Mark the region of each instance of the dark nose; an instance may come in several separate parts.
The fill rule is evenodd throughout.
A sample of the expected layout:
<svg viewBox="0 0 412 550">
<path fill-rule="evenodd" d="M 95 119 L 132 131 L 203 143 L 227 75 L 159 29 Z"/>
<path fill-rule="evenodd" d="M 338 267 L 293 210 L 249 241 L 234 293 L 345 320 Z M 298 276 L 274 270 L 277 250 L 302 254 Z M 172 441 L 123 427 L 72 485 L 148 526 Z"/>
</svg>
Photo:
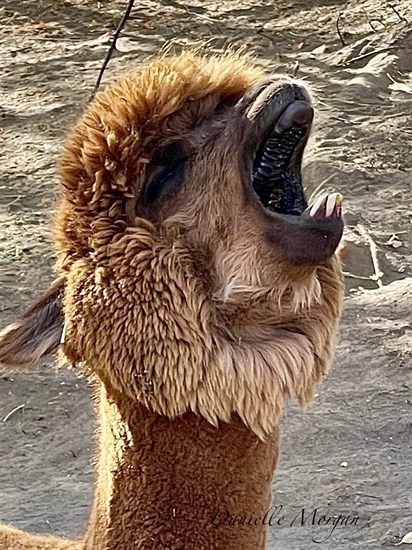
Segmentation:
<svg viewBox="0 0 412 550">
<path fill-rule="evenodd" d="M 314 115 L 314 111 L 311 105 L 308 102 L 299 100 L 292 103 L 283 111 L 278 120 L 274 130 L 278 133 L 281 133 L 294 126 L 306 128 L 310 127 L 312 123 Z"/>
</svg>

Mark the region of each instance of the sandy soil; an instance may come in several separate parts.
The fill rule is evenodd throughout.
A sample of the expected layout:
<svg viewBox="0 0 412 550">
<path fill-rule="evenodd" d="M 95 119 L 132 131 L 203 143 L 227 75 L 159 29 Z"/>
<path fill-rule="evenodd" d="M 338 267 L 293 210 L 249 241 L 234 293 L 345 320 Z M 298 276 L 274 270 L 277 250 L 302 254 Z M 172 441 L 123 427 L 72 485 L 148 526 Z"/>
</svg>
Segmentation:
<svg viewBox="0 0 412 550">
<path fill-rule="evenodd" d="M 316 129 L 305 162 L 307 189 L 340 190 L 346 196 L 347 238 L 347 298 L 336 365 L 308 412 L 291 406 L 283 423 L 283 450 L 274 492 L 285 522 L 270 528 L 270 550 L 390 548 L 412 529 L 412 385 L 411 368 L 412 250 L 412 120 L 412 4 L 407 0 L 398 0 L 395 10 L 384 0 L 337 1 L 234 0 L 216 1 L 141 1 L 136 7 L 105 78 L 109 79 L 144 60 L 169 42 L 181 45 L 207 39 L 214 50 L 229 44 L 251 48 L 262 65 L 306 79 L 317 95 Z M 49 223 L 58 184 L 56 164 L 63 135 L 87 102 L 112 33 L 125 7 L 125 1 L 57 0 L 0 0 L 0 324 L 7 324 L 51 278 Z M 89 394 L 85 381 L 66 371 L 56 372 L 45 364 L 34 373 L 0 377 L 0 520 L 35 531 L 73 535 L 82 531 L 92 493 L 93 427 Z M 356 525 L 332 527 L 311 525 L 315 508 L 318 515 L 359 517 Z M 379 290 L 370 251 L 371 238 L 375 244 L 383 288 Z M 308 522 L 301 526 L 302 508 Z"/>
</svg>

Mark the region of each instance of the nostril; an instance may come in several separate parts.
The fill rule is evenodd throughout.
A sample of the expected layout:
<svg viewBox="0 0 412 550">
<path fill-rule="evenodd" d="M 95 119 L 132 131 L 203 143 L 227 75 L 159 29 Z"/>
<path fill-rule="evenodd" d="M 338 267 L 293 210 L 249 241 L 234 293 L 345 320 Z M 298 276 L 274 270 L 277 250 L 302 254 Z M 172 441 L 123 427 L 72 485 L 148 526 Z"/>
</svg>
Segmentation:
<svg viewBox="0 0 412 550">
<path fill-rule="evenodd" d="M 305 101 L 295 101 L 288 106 L 283 112 L 279 118 L 276 125 L 275 130 L 277 133 L 281 133 L 294 126 L 309 128 L 313 122 L 314 111 L 311 105 Z"/>
</svg>

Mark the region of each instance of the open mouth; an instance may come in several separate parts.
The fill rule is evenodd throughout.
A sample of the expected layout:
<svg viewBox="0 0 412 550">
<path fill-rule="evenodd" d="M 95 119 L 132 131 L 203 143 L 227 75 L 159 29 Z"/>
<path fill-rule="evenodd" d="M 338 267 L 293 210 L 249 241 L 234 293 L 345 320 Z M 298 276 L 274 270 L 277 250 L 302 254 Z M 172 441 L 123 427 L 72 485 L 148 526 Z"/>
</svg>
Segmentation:
<svg viewBox="0 0 412 550">
<path fill-rule="evenodd" d="M 255 137 L 253 141 L 254 157 L 251 171 L 253 189 L 263 207 L 273 213 L 299 216 L 306 211 L 318 219 L 331 216 L 337 217 L 341 215 L 342 196 L 338 193 L 322 197 L 322 201 L 317 200 L 309 209 L 302 182 L 301 168 L 303 155 L 311 129 L 314 112 L 307 92 L 302 88 L 290 82 L 279 89 L 279 84 L 269 81 L 258 87 L 253 99 L 249 103 L 246 115 L 256 126 Z M 317 209 L 312 208 L 316 203 Z"/>
<path fill-rule="evenodd" d="M 248 123 L 247 140 L 245 160 L 251 194 L 259 204 L 267 226 L 267 238 L 286 257 L 298 264 L 314 264 L 327 258 L 334 252 L 341 238 L 343 230 L 342 207 L 342 197 L 338 192 L 316 198 L 309 206 L 305 196 L 301 173 L 302 159 L 311 128 L 314 114 L 309 95 L 304 88 L 287 79 L 268 79 L 249 90 L 239 104 Z"/>
<path fill-rule="evenodd" d="M 307 140 L 313 116 L 313 110 L 309 102 L 297 101 L 290 104 L 281 115 L 272 131 L 259 147 L 252 167 L 252 181 L 253 187 L 263 206 L 275 212 L 294 215 L 300 215 L 307 207 L 307 203 L 302 186 L 301 167 L 303 153 Z"/>
</svg>

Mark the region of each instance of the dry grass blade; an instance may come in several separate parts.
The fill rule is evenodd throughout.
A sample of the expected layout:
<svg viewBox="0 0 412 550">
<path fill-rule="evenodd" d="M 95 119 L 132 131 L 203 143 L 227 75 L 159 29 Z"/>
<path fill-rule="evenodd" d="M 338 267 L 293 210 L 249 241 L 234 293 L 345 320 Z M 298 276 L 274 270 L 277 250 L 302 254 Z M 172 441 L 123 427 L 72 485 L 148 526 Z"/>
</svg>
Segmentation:
<svg viewBox="0 0 412 550">
<path fill-rule="evenodd" d="M 8 420 L 18 411 L 25 408 L 25 403 L 18 406 L 13 409 L 3 418 L 2 422 L 6 422 Z"/>
<path fill-rule="evenodd" d="M 379 288 L 383 288 L 382 278 L 384 274 L 380 269 L 378 260 L 377 255 L 377 248 L 376 244 L 369 233 L 363 225 L 357 223 L 357 229 L 360 235 L 362 236 L 369 246 L 373 265 L 374 269 L 374 275 L 369 277 L 376 282 Z"/>
</svg>

